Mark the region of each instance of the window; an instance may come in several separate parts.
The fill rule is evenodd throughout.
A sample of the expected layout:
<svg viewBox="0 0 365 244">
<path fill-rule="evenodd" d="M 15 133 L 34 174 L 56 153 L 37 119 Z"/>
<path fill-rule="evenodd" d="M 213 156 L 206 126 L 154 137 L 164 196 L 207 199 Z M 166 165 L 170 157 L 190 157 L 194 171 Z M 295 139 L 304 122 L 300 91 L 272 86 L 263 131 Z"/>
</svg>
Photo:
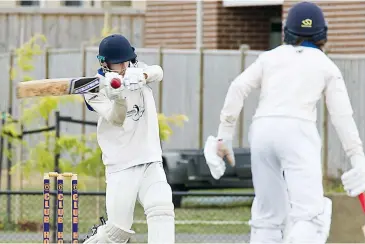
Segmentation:
<svg viewBox="0 0 365 244">
<path fill-rule="evenodd" d="M 119 0 L 117 1 L 102 1 L 102 6 L 104 7 L 108 6 L 109 3 L 111 5 L 109 6 L 116 7 L 131 7 L 132 5 L 132 1 L 123 0 L 125 1 L 123 1 Z"/>
<path fill-rule="evenodd" d="M 71 7 L 76 6 L 82 6 L 82 1 L 72 0 L 66 0 L 64 1 L 63 2 L 63 6 L 67 6 Z"/>
<path fill-rule="evenodd" d="M 278 46 L 282 44 L 282 22 L 280 18 L 276 18 L 271 20 L 271 25 L 269 41 L 270 49 L 276 48 Z"/>
<path fill-rule="evenodd" d="M 30 0 L 28 1 L 19 1 L 19 5 L 22 6 L 40 6 L 40 1 L 34 0 Z"/>
</svg>

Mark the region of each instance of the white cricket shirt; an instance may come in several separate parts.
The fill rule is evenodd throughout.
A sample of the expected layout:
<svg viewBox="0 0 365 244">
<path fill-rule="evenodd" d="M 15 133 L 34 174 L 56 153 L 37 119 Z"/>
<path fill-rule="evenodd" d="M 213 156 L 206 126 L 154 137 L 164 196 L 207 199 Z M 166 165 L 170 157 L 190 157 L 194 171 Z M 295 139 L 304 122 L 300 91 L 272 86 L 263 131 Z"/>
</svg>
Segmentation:
<svg viewBox="0 0 365 244">
<path fill-rule="evenodd" d="M 251 66 L 250 66 L 233 81 L 228 91 L 220 117 L 221 122 L 217 136 L 221 138 L 232 139 L 236 122 L 243 105 L 245 99 L 253 89 L 260 89 L 260 95 L 258 107 L 253 118 L 272 116 L 280 116 L 289 117 L 307 120 L 315 122 L 317 118 L 316 104 L 320 100 L 323 93 L 325 94 L 327 107 L 333 124 L 337 132 L 346 153 L 350 157 L 355 154 L 363 155 L 362 143 L 359 137 L 358 130 L 352 116 L 353 112 L 345 84 L 340 70 L 327 55 L 317 48 L 300 46 L 295 47 L 290 45 L 282 45 L 274 49 L 262 53 Z"/>
<path fill-rule="evenodd" d="M 160 66 L 155 65 L 151 66 L 138 62 L 137 68 L 143 68 L 145 73 L 148 75 L 147 84 L 140 90 L 134 91 L 130 91 L 126 94 L 127 108 L 127 114 L 124 122 L 122 126 L 118 126 L 111 124 L 105 116 L 104 111 L 110 111 L 111 101 L 100 93 L 98 99 L 98 109 L 93 109 L 93 99 L 89 100 L 93 95 L 89 94 L 85 95 L 85 100 L 90 110 L 97 110 L 99 117 L 97 128 L 97 140 L 102 152 L 102 156 L 103 162 L 106 167 L 106 173 L 116 172 L 134 166 L 151 162 L 162 161 L 162 152 L 160 142 L 158 120 L 154 97 L 151 89 L 148 85 L 148 83 L 161 81 L 163 77 L 163 72 Z M 100 108 L 100 100 L 104 102 L 103 108 Z M 101 71 L 97 76 L 104 79 Z"/>
</svg>

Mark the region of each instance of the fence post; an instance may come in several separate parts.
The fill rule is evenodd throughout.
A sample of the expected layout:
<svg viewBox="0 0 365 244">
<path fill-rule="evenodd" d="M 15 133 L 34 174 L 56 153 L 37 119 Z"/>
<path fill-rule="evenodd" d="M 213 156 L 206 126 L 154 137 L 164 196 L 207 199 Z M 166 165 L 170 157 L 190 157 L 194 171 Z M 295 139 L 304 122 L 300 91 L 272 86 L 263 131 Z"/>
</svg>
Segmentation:
<svg viewBox="0 0 365 244">
<path fill-rule="evenodd" d="M 13 65 L 15 52 L 12 48 L 10 51 L 9 66 L 9 71 L 8 69 L 9 74 L 9 95 L 8 108 L 8 112 L 9 116 L 12 116 L 13 98 L 13 84 L 14 86 L 13 77 L 12 67 Z M 9 190 L 10 191 L 12 186 L 11 185 L 12 178 L 10 172 L 12 166 L 12 162 L 9 155 L 8 155 L 7 160 L 7 190 Z M 11 196 L 7 195 L 7 213 L 8 218 L 6 222 L 11 223 L 12 219 L 11 217 L 12 213 L 11 208 Z M 11 153 L 12 149 L 12 145 L 8 137 L 7 142 L 7 147 L 8 153 Z"/>
<path fill-rule="evenodd" d="M 45 68 L 44 66 L 45 70 L 45 78 L 48 79 L 49 79 L 50 76 L 49 71 L 50 63 L 49 65 L 50 48 L 48 45 L 45 49 Z"/>
<path fill-rule="evenodd" d="M 161 80 L 159 84 L 159 97 L 158 101 L 159 101 L 158 107 L 159 111 L 157 112 L 162 113 L 163 113 L 163 80 Z M 164 57 L 163 52 L 163 48 L 161 47 L 159 47 L 159 64 L 162 69 L 163 69 L 163 59 Z"/>
<path fill-rule="evenodd" d="M 45 78 L 48 79 L 50 78 L 50 71 L 49 73 L 50 67 L 50 57 L 49 59 L 50 55 L 50 47 L 47 46 L 45 49 Z M 48 116 L 45 122 L 47 127 L 51 126 L 50 125 L 50 120 Z M 49 145 L 49 138 L 50 137 L 46 136 L 46 144 Z M 49 146 L 48 149 L 49 151 Z"/>
<path fill-rule="evenodd" d="M 3 138 L 2 133 L 0 133 L 0 191 L 1 189 L 2 178 L 3 162 L 4 146 L 4 136 Z M 5 124 L 5 120 L 7 115 L 5 111 L 2 111 L 1 114 L 1 130 L 2 130 Z"/>
<path fill-rule="evenodd" d="M 200 98 L 199 103 L 199 147 L 200 149 L 203 148 L 204 142 L 204 135 L 203 131 L 204 127 L 203 122 L 204 124 L 204 49 L 202 46 L 199 50 L 199 59 L 200 57 L 199 64 L 199 72 L 200 70 L 199 79 L 200 84 L 199 95 Z"/>
<path fill-rule="evenodd" d="M 10 191 L 12 186 L 11 187 L 11 182 L 12 178 L 10 173 L 12 165 L 12 162 L 10 156 L 8 156 L 7 159 L 7 190 Z M 11 223 L 12 218 L 11 217 L 12 213 L 11 208 L 11 196 L 9 195 L 7 195 L 7 209 L 8 217 L 7 222 L 10 223 Z M 12 145 L 9 138 L 7 140 L 7 147 L 8 153 L 11 153 L 12 149 Z M 12 113 L 12 109 L 10 106 L 8 111 L 11 116 Z"/>
<path fill-rule="evenodd" d="M 58 146 L 57 147 L 58 140 L 60 136 L 60 113 L 61 112 L 57 111 L 55 113 L 55 145 L 54 172 L 56 172 L 60 173 L 59 164 L 60 155 L 57 148 Z M 52 239 L 52 243 L 56 243 L 57 227 L 57 206 L 58 202 L 57 200 L 57 196 L 58 195 L 54 196 L 53 209 L 53 228 Z M 54 188 L 57 193 L 57 181 L 55 178 L 54 183 Z"/>
<path fill-rule="evenodd" d="M 13 84 L 14 86 L 13 77 L 13 69 L 12 69 L 14 61 L 15 51 L 14 49 L 11 49 L 9 53 L 9 71 L 8 69 L 9 77 L 9 90 L 8 107 L 11 108 L 13 107 Z M 13 114 L 9 113 L 10 116 Z"/>
<path fill-rule="evenodd" d="M 87 56 L 86 53 L 87 43 L 83 42 L 81 47 L 82 65 L 82 77 L 86 77 L 86 72 L 87 74 L 86 67 L 86 60 Z M 86 140 L 85 138 L 86 132 L 86 128 L 85 124 L 82 124 L 81 131 L 81 139 L 85 144 Z M 86 119 L 86 107 L 83 103 L 81 106 L 82 110 L 82 120 L 85 121 Z M 82 161 L 85 157 L 85 154 L 83 154 L 81 155 Z"/>
</svg>

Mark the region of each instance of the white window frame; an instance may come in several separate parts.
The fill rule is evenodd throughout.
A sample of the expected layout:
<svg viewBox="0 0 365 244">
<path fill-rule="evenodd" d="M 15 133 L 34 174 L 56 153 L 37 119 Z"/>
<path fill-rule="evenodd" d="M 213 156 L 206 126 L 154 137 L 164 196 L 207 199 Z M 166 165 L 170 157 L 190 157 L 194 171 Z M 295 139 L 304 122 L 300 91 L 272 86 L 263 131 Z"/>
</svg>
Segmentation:
<svg viewBox="0 0 365 244">
<path fill-rule="evenodd" d="M 233 7 L 252 6 L 264 6 L 279 5 L 283 5 L 284 1 L 285 0 L 223 0 L 223 6 L 226 7 Z"/>
</svg>

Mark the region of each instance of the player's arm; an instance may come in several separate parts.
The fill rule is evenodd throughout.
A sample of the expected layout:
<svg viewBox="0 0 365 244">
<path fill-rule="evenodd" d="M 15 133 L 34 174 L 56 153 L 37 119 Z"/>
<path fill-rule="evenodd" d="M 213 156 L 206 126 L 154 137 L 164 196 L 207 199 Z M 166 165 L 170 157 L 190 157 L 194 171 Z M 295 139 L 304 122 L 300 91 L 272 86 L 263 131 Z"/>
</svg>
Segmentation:
<svg viewBox="0 0 365 244">
<path fill-rule="evenodd" d="M 220 114 L 220 123 L 218 131 L 218 138 L 229 140 L 232 140 L 235 128 L 236 123 L 239 115 L 243 107 L 244 101 L 253 89 L 259 88 L 261 84 L 262 74 L 262 64 L 259 58 L 243 72 L 232 82 L 230 86 L 227 94 L 225 100 L 223 108 Z"/>
<path fill-rule="evenodd" d="M 341 180 L 348 195 L 353 197 L 357 196 L 365 191 L 365 160 L 362 143 L 357 127 L 353 118 L 353 111 L 345 84 L 341 72 L 337 68 L 333 75 L 331 75 L 326 85 L 325 93 L 327 106 L 332 123 L 333 124 L 341 142 L 344 150 L 351 162 L 352 168 L 341 176 Z"/>
<path fill-rule="evenodd" d="M 126 100 L 121 98 L 112 100 L 108 98 L 105 92 L 105 88 L 104 88 L 98 92 L 100 93 L 94 94 L 85 94 L 84 96 L 86 104 L 89 110 L 97 112 L 99 116 L 100 116 L 110 123 L 116 126 L 122 126 L 124 122 L 126 116 L 127 108 L 127 104 Z"/>
<path fill-rule="evenodd" d="M 263 75 L 262 62 L 259 58 L 243 72 L 231 83 L 226 96 L 223 108 L 220 115 L 220 124 L 218 130 L 218 137 L 209 136 L 205 144 L 204 151 L 204 155 L 212 175 L 215 179 L 219 179 L 224 174 L 226 167 L 223 158 L 227 158 L 229 163 L 233 166 L 235 165 L 235 159 L 232 146 L 232 141 L 236 122 L 241 111 L 245 100 L 252 90 L 252 89 L 259 88 L 261 84 L 261 80 Z"/>
<path fill-rule="evenodd" d="M 357 127 L 353 118 L 353 111 L 348 94 L 345 83 L 340 70 L 336 70 L 333 75 L 330 76 L 327 82 L 326 88 L 325 90 L 326 104 L 330 115 L 331 121 L 338 135 L 347 156 L 350 158 L 356 155 L 364 156 L 362 144 Z"/>
<path fill-rule="evenodd" d="M 143 73 L 145 77 L 146 81 L 146 83 L 159 82 L 163 79 L 163 69 L 158 65 L 148 65 L 142 62 L 138 62 L 138 68 L 142 68 L 143 69 Z"/>
</svg>

